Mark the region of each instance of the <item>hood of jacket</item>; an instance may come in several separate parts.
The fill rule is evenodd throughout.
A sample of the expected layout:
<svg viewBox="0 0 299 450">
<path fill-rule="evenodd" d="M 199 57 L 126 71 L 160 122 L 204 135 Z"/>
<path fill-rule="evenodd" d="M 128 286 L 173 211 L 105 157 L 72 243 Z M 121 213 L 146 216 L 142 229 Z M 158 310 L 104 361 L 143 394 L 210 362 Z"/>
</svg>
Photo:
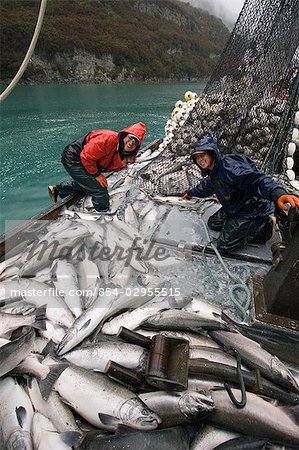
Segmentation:
<svg viewBox="0 0 299 450">
<path fill-rule="evenodd" d="M 146 132 L 146 128 L 144 124 L 140 122 L 131 125 L 122 130 L 118 133 L 119 143 L 119 152 L 122 157 L 123 147 L 123 141 L 124 137 L 128 134 L 132 134 L 137 137 L 139 141 L 139 145 L 135 148 L 136 149 L 128 154 L 131 156 L 136 157 L 141 146 Z"/>
<path fill-rule="evenodd" d="M 196 155 L 204 151 L 207 151 L 213 154 L 215 162 L 215 166 L 216 166 L 218 162 L 222 157 L 218 148 L 214 141 L 212 136 L 208 134 L 208 135 L 203 136 L 193 147 L 193 149 L 190 156 L 194 163 L 198 166 L 201 171 L 202 175 L 205 176 L 212 172 L 208 169 L 202 169 L 196 161 Z"/>
</svg>

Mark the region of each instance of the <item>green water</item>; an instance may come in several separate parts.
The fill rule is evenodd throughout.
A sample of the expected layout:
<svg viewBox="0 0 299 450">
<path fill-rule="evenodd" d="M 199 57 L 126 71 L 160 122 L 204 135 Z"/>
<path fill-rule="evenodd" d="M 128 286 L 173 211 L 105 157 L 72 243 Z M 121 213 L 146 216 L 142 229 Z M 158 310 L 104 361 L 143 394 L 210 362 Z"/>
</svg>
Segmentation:
<svg viewBox="0 0 299 450">
<path fill-rule="evenodd" d="M 18 86 L 1 105 L 0 115 L 1 121 L 1 175 L 0 179 L 1 199 L 1 233 L 12 226 L 10 220 L 25 220 L 50 205 L 47 189 L 47 185 L 68 178 L 60 161 L 60 155 L 63 149 L 68 143 L 94 129 L 109 128 L 117 131 L 135 122 L 142 121 L 147 125 L 147 132 L 144 144 L 148 144 L 155 139 L 163 136 L 165 124 L 169 117 L 176 101 L 182 99 L 186 89 L 200 93 L 205 85 L 201 83 L 101 85 L 64 85 Z"/>
</svg>

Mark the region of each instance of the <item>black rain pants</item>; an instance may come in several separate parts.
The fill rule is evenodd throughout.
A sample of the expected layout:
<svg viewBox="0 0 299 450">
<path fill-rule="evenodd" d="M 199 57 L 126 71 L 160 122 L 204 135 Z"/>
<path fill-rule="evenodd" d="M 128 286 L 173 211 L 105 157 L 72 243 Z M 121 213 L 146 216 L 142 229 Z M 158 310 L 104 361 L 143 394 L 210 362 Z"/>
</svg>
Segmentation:
<svg viewBox="0 0 299 450">
<path fill-rule="evenodd" d="M 83 166 L 77 165 L 71 165 L 71 166 L 64 164 L 66 170 L 72 178 L 71 180 L 62 183 L 57 185 L 58 195 L 62 198 L 64 198 L 75 193 L 84 192 L 91 197 L 93 205 L 96 211 L 105 211 L 109 210 L 109 196 L 107 188 L 102 187 L 97 181 L 94 176 L 88 173 Z"/>
<path fill-rule="evenodd" d="M 217 249 L 225 253 L 233 251 L 250 243 L 264 244 L 271 238 L 273 231 L 273 222 L 269 215 L 252 219 L 243 219 L 231 217 L 228 217 L 222 207 L 208 219 L 208 225 L 212 230 L 221 232 L 217 240 Z"/>
</svg>

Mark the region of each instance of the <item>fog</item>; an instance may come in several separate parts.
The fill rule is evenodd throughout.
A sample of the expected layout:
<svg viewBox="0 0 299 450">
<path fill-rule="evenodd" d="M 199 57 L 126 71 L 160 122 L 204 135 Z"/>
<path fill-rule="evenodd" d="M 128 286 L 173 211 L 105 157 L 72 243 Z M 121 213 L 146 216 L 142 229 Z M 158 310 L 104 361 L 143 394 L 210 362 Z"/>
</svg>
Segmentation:
<svg viewBox="0 0 299 450">
<path fill-rule="evenodd" d="M 199 7 L 208 11 L 212 14 L 216 16 L 221 18 L 226 25 L 230 28 L 232 28 L 234 24 L 238 17 L 239 13 L 241 10 L 245 0 L 228 0 L 230 1 L 224 0 L 180 0 L 189 3 L 194 6 Z"/>
</svg>

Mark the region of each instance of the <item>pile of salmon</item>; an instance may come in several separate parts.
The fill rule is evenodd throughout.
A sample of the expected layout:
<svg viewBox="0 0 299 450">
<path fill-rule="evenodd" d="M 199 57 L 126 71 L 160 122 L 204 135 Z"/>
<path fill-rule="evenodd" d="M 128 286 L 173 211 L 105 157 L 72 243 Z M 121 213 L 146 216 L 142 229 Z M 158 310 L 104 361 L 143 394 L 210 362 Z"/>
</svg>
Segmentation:
<svg viewBox="0 0 299 450">
<path fill-rule="evenodd" d="M 9 254 L 0 266 L 0 448 L 5 450 L 124 449 L 148 450 L 223 449 L 274 449 L 299 448 L 299 333 L 282 329 L 262 328 L 255 324 L 240 323 L 227 317 L 220 306 L 181 288 L 180 268 L 187 264 L 176 252 L 152 245 L 152 237 L 159 224 L 173 205 L 157 203 L 141 191 L 132 195 L 128 186 L 121 186 L 111 192 L 112 214 L 70 210 L 64 210 L 57 221 L 46 223 L 17 250 Z M 146 381 L 149 348 L 122 339 L 120 331 L 127 328 L 152 341 L 157 334 L 188 342 L 188 371 L 186 389 L 159 389 Z M 108 369 L 112 361 L 135 375 L 140 382 L 135 383 L 115 378 Z M 194 279 L 194 286 L 202 282 Z"/>
</svg>

